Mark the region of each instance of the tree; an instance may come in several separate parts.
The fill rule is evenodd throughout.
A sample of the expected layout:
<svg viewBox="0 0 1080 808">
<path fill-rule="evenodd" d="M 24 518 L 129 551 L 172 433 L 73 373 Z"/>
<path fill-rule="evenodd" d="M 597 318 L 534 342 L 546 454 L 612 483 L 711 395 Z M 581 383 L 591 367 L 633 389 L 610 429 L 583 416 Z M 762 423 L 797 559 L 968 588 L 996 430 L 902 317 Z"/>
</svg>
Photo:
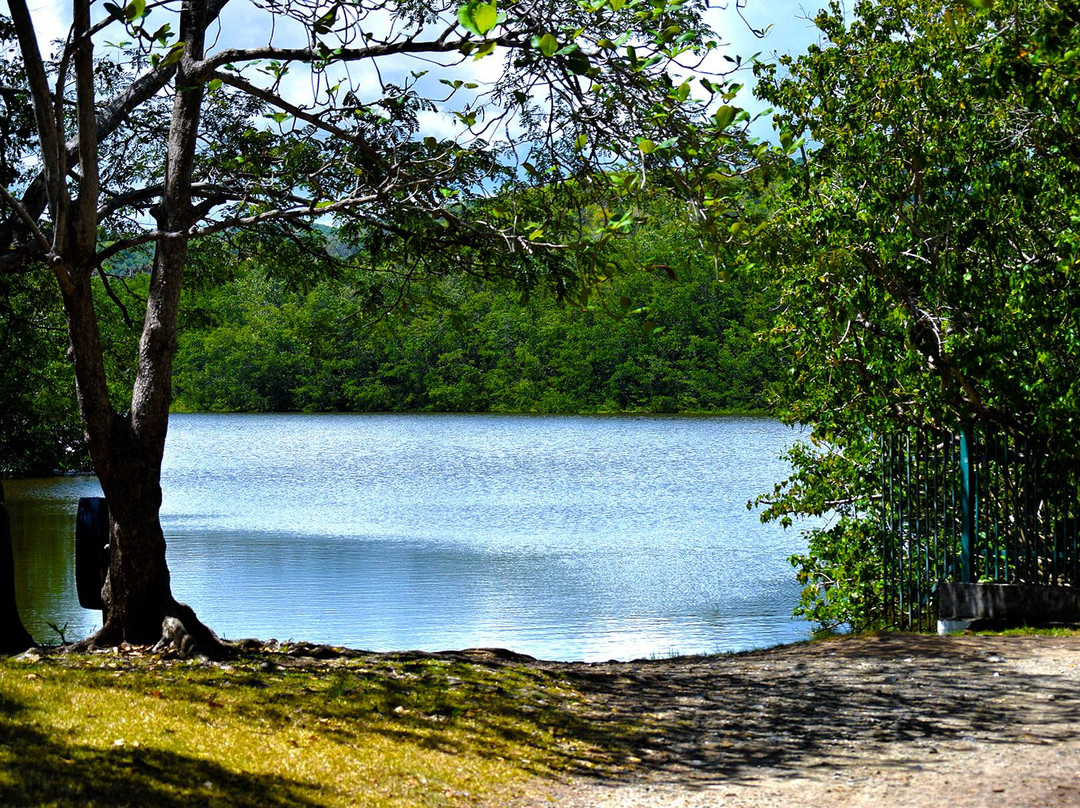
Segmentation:
<svg viewBox="0 0 1080 808">
<path fill-rule="evenodd" d="M 0 378 L 0 474 L 44 474 L 86 466 L 85 452 L 81 450 L 81 430 L 75 410 L 70 368 L 64 357 L 66 345 L 62 312 L 45 277 L 24 278 L 0 272 L 0 355 L 5 360 Z M 16 61 L 0 59 L 0 182 L 5 188 L 23 180 L 25 172 L 21 160 L 31 146 L 34 129 L 32 111 L 26 103 L 24 75 Z M 10 21 L 0 17 L 0 48 L 7 52 L 15 39 Z"/>
<path fill-rule="evenodd" d="M 331 215 L 368 252 L 420 272 L 435 262 L 467 264 L 480 274 L 515 273 L 526 283 L 546 277 L 563 289 L 591 271 L 587 249 L 632 225 L 627 194 L 642 189 L 645 169 L 699 153 L 691 120 L 725 96 L 723 80 L 667 72 L 715 47 L 700 19 L 701 5 L 681 0 L 583 0 L 573 3 L 419 2 L 251 3 L 244 27 L 295 31 L 298 39 L 239 49 L 218 41 L 228 0 L 106 4 L 107 18 L 94 20 L 90 0 L 72 0 L 72 28 L 53 64 L 42 57 L 26 0 L 8 0 L 35 122 L 36 176 L 8 181 L 0 272 L 51 271 L 65 309 L 80 415 L 91 459 L 110 506 L 110 564 L 103 592 L 105 625 L 87 644 L 128 642 L 216 647 L 216 637 L 172 595 L 159 516 L 161 462 L 167 428 L 179 301 L 190 244 L 199 237 L 273 224 L 287 234 Z M 118 407 L 111 401 L 91 278 L 110 284 L 109 261 L 148 246 L 154 250 L 130 402 Z M 498 79 L 485 83 L 454 72 L 497 64 Z M 606 212 L 595 227 L 572 214 L 586 202 Z M 102 55 L 101 41 L 123 27 L 130 39 Z M 730 127 L 735 113 L 721 113 L 710 127 Z M 440 135 L 453 120 L 455 136 Z"/>
<path fill-rule="evenodd" d="M 876 521 L 880 495 L 876 439 L 901 427 L 936 434 L 973 423 L 1040 441 L 1063 470 L 1080 468 L 1080 279 L 1076 248 L 1076 109 L 1053 95 L 1068 85 L 1056 67 L 1032 69 L 1048 34 L 1051 3 L 995 3 L 988 11 L 924 0 L 857 3 L 850 18 L 836 2 L 815 19 L 824 41 L 801 56 L 758 68 L 760 96 L 781 110 L 775 119 L 786 154 L 765 244 L 774 245 L 768 265 L 783 300 L 775 340 L 794 361 L 785 391 L 786 418 L 813 426 L 812 444 L 794 450 L 795 474 L 768 499 L 767 518 L 832 513 L 836 522 L 810 535 L 810 554 L 797 560 L 807 589 L 804 611 L 824 623 L 873 622 L 880 583 Z"/>
</svg>

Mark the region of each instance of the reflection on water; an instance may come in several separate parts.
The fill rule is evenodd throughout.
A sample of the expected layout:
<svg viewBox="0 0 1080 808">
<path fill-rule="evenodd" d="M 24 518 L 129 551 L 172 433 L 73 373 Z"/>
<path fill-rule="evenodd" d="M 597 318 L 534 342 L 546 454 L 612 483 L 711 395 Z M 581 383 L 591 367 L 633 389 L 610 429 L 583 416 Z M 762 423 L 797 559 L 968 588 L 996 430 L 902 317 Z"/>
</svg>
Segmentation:
<svg viewBox="0 0 1080 808">
<path fill-rule="evenodd" d="M 100 488 L 94 477 L 60 477 L 41 480 L 7 480 L 4 486 L 11 524 L 14 555 L 16 563 L 16 597 L 24 624 L 38 642 L 52 644 L 60 642 L 60 635 L 47 624 L 52 623 L 70 640 L 85 636 L 101 626 L 100 613 L 79 608 L 75 591 L 74 562 L 74 526 L 78 498 L 82 496 L 101 496 Z"/>
<path fill-rule="evenodd" d="M 768 419 L 418 415 L 182 415 L 173 417 L 165 460 L 163 519 L 175 592 L 224 636 L 299 639 L 380 650 L 501 646 L 546 658 L 601 659 L 759 647 L 804 638 L 809 627 L 789 617 L 799 592 L 786 558 L 804 548 L 798 533 L 762 524 L 745 504 L 787 473 L 777 454 L 794 438 L 790 430 Z M 98 494 L 93 478 L 6 482 L 20 568 L 19 603 L 36 638 L 55 639 L 43 621 L 68 622 L 68 638 L 92 631 L 99 615 L 76 607 L 70 546 L 77 497 Z"/>
</svg>

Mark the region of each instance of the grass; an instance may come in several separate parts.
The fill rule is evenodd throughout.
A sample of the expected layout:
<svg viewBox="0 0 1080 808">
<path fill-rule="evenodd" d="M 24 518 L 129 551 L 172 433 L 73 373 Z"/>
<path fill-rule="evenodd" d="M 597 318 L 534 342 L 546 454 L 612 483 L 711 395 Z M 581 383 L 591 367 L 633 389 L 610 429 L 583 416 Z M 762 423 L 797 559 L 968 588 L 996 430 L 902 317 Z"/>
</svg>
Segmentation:
<svg viewBox="0 0 1080 808">
<path fill-rule="evenodd" d="M 980 630 L 974 630 L 970 633 L 979 636 L 1074 636 L 1080 635 L 1080 628 L 1074 625 L 1063 625 L 1059 626 L 1045 625 L 1022 625 L 1005 628 Z"/>
<path fill-rule="evenodd" d="M 451 806 L 514 798 L 534 775 L 544 776 L 588 760 L 593 751 L 570 726 L 579 695 L 556 677 L 534 669 L 427 657 L 368 657 L 328 660 L 300 665 L 290 658 L 255 652 L 223 665 L 165 661 L 133 652 L 88 655 L 49 655 L 37 661 L 0 659 L 0 805 L 11 806 L 371 806 Z"/>
</svg>

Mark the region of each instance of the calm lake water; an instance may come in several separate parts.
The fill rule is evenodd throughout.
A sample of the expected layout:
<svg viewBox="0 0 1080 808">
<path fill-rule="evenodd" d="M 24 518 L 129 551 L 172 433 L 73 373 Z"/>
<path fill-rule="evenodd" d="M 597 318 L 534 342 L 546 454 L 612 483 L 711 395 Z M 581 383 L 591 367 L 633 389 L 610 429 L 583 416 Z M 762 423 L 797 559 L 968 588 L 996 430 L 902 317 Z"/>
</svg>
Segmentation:
<svg viewBox="0 0 1080 808">
<path fill-rule="evenodd" d="M 174 592 L 223 636 L 307 640 L 375 650 L 500 646 L 547 659 L 589 660 L 745 649 L 804 639 L 810 626 L 789 616 L 800 591 L 786 558 L 806 548 L 798 532 L 764 524 L 745 505 L 788 473 L 779 454 L 797 435 L 773 420 L 749 418 L 511 416 L 486 415 L 176 415 L 171 422 L 163 476 L 163 518 Z M 79 609 L 74 590 L 72 540 L 77 497 L 101 495 L 93 476 L 5 481 L 15 542 L 19 604 L 28 627 L 40 642 L 58 640 L 46 621 L 65 626 L 68 640 L 86 635 L 100 625 L 100 613 Z"/>
</svg>

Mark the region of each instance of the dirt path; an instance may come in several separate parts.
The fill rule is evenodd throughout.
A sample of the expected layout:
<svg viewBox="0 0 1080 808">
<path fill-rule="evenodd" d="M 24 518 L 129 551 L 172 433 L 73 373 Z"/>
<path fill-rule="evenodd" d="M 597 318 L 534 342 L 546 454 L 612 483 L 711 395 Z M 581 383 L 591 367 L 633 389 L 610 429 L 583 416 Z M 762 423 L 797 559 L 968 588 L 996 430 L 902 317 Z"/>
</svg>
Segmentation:
<svg viewBox="0 0 1080 808">
<path fill-rule="evenodd" d="M 576 734 L 602 753 L 576 762 L 564 783 L 540 782 L 515 805 L 603 808 L 738 806 L 951 806 L 1080 806 L 1080 637 L 952 637 L 888 635 L 780 648 L 751 654 L 627 663 L 579 664 L 535 663 L 566 675 L 582 699 L 574 709 L 582 721 Z"/>
</svg>

